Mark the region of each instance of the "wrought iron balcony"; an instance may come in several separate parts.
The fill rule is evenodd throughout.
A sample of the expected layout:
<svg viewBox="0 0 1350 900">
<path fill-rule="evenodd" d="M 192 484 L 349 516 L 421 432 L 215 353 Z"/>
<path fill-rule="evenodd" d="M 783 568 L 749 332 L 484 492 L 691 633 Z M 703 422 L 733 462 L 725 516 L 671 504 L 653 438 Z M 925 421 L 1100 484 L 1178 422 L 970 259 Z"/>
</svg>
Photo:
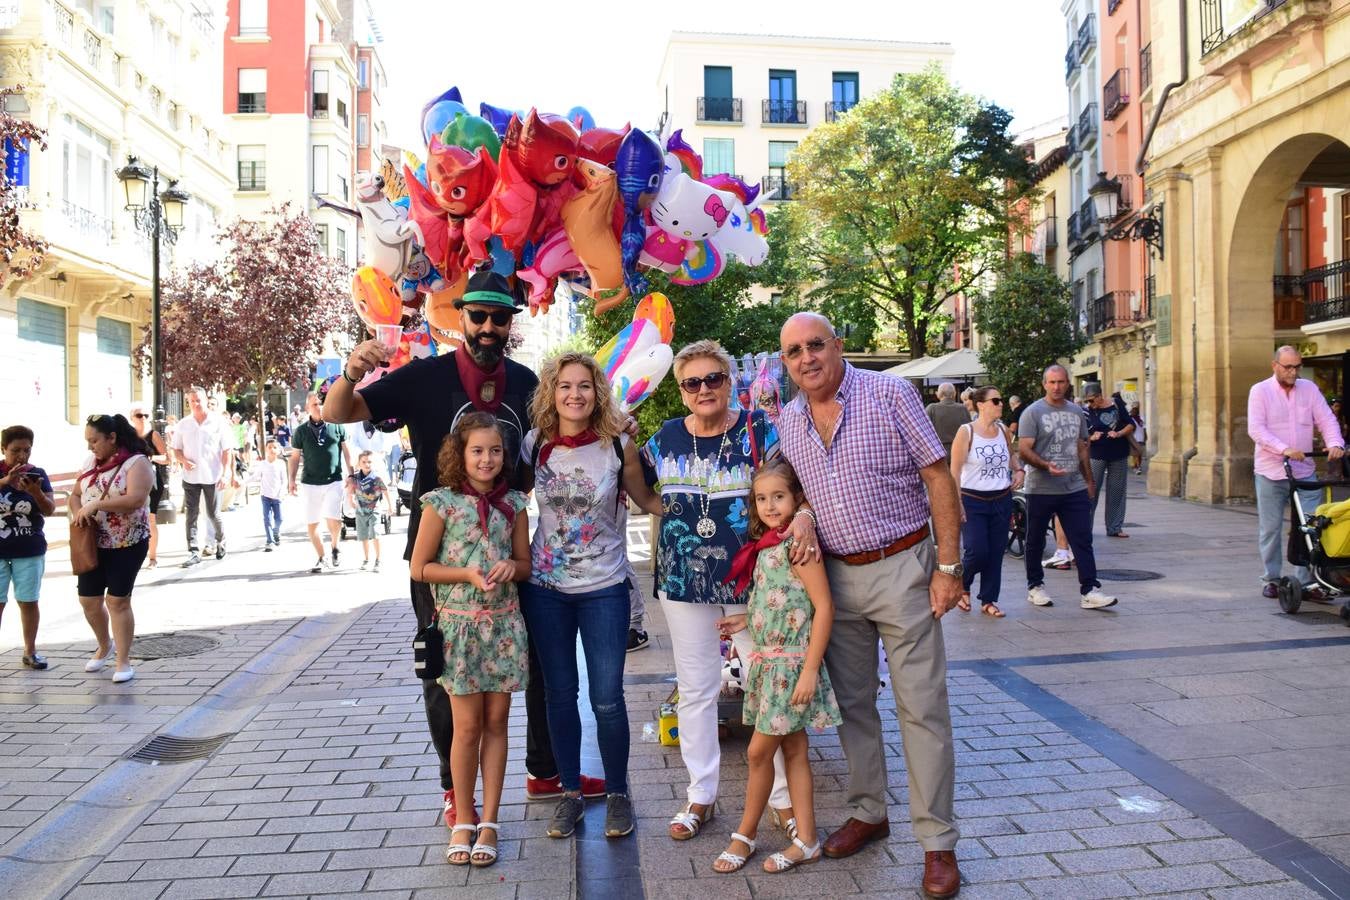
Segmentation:
<svg viewBox="0 0 1350 900">
<path fill-rule="evenodd" d="M 62 210 L 64 217 L 71 228 L 76 234 L 104 244 L 110 243 L 112 238 L 112 223 L 109 218 L 101 216 L 90 210 L 78 206 L 68 201 L 63 201 Z"/>
<path fill-rule="evenodd" d="M 1126 327 L 1142 319 L 1134 291 L 1118 290 L 1108 292 L 1094 299 L 1089 310 L 1088 333 L 1094 335 L 1110 329 Z"/>
<path fill-rule="evenodd" d="M 784 124 L 805 125 L 807 120 L 806 101 L 764 100 L 762 106 L 762 122 L 766 124 Z"/>
<path fill-rule="evenodd" d="M 1108 16 L 1112 15 L 1124 0 L 1107 0 L 1107 12 Z"/>
<path fill-rule="evenodd" d="M 1065 53 L 1066 77 L 1066 81 L 1070 78 L 1077 69 L 1079 65 L 1078 50 L 1076 40 L 1071 42 Z"/>
<path fill-rule="evenodd" d="M 1074 162 L 1077 154 L 1080 149 L 1076 123 L 1068 129 L 1066 136 L 1066 148 L 1069 158 L 1070 165 Z"/>
<path fill-rule="evenodd" d="M 1093 236 L 1093 231 L 1099 223 L 1093 202 L 1090 198 L 1082 202 L 1079 209 L 1079 223 L 1085 240 Z"/>
<path fill-rule="evenodd" d="M 1274 275 L 1272 280 L 1273 306 L 1273 325 L 1276 330 L 1291 330 L 1299 328 L 1305 323 L 1305 303 L 1303 293 L 1303 275 Z"/>
<path fill-rule="evenodd" d="M 1094 13 L 1089 13 L 1084 19 L 1078 30 L 1076 42 L 1079 55 L 1079 62 L 1083 61 L 1096 44 L 1096 18 Z"/>
<path fill-rule="evenodd" d="M 783 175 L 767 175 L 762 178 L 762 188 L 761 199 L 771 201 L 787 201 L 795 199 L 795 187 Z"/>
<path fill-rule="evenodd" d="M 1130 102 L 1129 87 L 1129 69 L 1120 67 L 1108 80 L 1103 88 L 1102 114 L 1104 119 L 1112 120 L 1118 116 Z"/>
<path fill-rule="evenodd" d="M 705 122 L 719 122 L 742 123 L 742 98 L 717 97 L 698 97 L 696 116 L 698 121 Z"/>
<path fill-rule="evenodd" d="M 1152 74 L 1152 52 L 1151 43 L 1140 49 L 1139 60 L 1139 84 L 1141 93 L 1148 90 L 1151 86 Z"/>
<path fill-rule="evenodd" d="M 1068 217 L 1067 224 L 1067 233 L 1068 245 L 1071 251 L 1075 251 L 1083 242 L 1082 230 L 1080 224 L 1079 215 L 1075 212 Z"/>
<path fill-rule="evenodd" d="M 1200 14 L 1201 52 L 1202 56 L 1218 48 L 1244 26 L 1259 20 L 1285 4 L 1288 0 L 1257 0 L 1256 9 L 1250 15 L 1239 22 L 1225 23 L 1223 12 L 1224 0 L 1200 0 Z"/>
<path fill-rule="evenodd" d="M 1089 103 L 1082 110 L 1077 121 L 1077 137 L 1079 150 L 1085 149 L 1096 140 L 1098 130 L 1097 115 L 1097 103 Z"/>
<path fill-rule="evenodd" d="M 827 101 L 825 104 L 825 121 L 830 122 L 836 121 L 838 117 L 847 112 L 856 105 L 856 101 L 852 102 L 841 102 Z"/>
<path fill-rule="evenodd" d="M 1339 260 L 1327 265 L 1307 270 L 1301 278 L 1306 322 L 1310 324 L 1338 319 L 1350 316 L 1350 295 L 1346 287 L 1347 276 L 1350 272 L 1350 260 Z"/>
</svg>

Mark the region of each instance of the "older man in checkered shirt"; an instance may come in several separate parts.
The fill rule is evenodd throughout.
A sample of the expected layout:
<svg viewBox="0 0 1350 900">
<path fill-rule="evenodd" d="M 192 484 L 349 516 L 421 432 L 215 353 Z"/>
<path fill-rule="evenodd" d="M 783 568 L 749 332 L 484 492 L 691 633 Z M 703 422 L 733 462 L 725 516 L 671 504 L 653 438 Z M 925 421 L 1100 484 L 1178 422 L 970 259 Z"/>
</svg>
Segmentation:
<svg viewBox="0 0 1350 900">
<path fill-rule="evenodd" d="M 879 635 L 887 652 L 909 776 L 911 817 L 915 835 L 926 853 L 922 890 L 930 897 L 953 897 L 961 882 L 954 849 L 959 836 L 954 821 L 954 750 L 946 683 L 946 655 L 939 618 L 958 603 L 962 589 L 959 544 L 960 511 L 958 491 L 947 467 L 945 454 L 916 390 L 900 378 L 857 369 L 843 360 L 841 342 L 824 316 L 800 312 L 787 320 L 780 333 L 782 356 L 800 392 L 783 410 L 779 422 L 780 446 L 799 476 L 817 521 L 836 612 L 825 660 L 844 718 L 838 734 L 849 764 L 851 818 L 825 841 L 825 856 L 844 857 L 889 834 L 884 749 L 876 699 L 879 680 L 873 660 Z"/>
</svg>

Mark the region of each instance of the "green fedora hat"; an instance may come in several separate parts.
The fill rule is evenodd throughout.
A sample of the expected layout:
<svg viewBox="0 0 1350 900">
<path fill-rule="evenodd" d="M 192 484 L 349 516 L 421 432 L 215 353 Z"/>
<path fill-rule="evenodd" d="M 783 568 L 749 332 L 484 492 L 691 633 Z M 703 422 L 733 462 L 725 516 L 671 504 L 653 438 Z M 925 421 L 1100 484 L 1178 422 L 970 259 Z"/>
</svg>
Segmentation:
<svg viewBox="0 0 1350 900">
<path fill-rule="evenodd" d="M 507 277 L 489 270 L 482 270 L 469 277 L 465 294 L 453 304 L 457 309 L 470 304 L 501 307 L 516 311 L 524 304 L 517 288 Z"/>
</svg>

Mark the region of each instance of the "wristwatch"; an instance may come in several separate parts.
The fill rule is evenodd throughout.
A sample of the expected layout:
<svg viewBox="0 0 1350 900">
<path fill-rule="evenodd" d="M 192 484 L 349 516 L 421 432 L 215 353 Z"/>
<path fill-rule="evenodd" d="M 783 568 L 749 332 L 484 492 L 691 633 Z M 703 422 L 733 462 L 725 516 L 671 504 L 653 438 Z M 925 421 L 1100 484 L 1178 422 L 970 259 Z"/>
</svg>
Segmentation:
<svg viewBox="0 0 1350 900">
<path fill-rule="evenodd" d="M 964 571 L 962 563 L 958 562 L 949 565 L 939 564 L 937 566 L 938 571 L 946 575 L 957 578 L 962 578 Z"/>
</svg>

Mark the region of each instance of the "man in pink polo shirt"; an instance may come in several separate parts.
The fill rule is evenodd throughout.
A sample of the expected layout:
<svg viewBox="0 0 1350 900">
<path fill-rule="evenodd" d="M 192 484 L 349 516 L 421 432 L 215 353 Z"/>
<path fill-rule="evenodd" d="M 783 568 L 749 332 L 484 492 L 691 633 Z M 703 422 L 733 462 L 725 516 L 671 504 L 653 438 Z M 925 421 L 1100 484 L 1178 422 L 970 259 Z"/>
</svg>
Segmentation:
<svg viewBox="0 0 1350 900">
<path fill-rule="evenodd" d="M 1256 384 L 1250 390 L 1248 404 L 1248 433 L 1255 445 L 1254 463 L 1259 526 L 1259 546 L 1264 566 L 1262 594 L 1267 598 L 1276 599 L 1283 558 L 1283 523 L 1288 520 L 1289 494 L 1283 459 L 1288 457 L 1296 480 L 1315 478 L 1315 464 L 1304 456 L 1313 449 L 1313 428 L 1320 433 L 1330 459 L 1339 459 L 1344 453 L 1344 442 L 1336 418 L 1314 382 L 1297 377 L 1303 361 L 1297 349 L 1286 345 L 1277 349 L 1272 362 L 1273 376 Z M 1299 491 L 1304 511 L 1309 513 L 1321 500 L 1320 491 Z M 1298 567 L 1294 575 L 1305 585 L 1310 575 L 1306 568 Z M 1310 599 L 1325 599 L 1325 593 L 1315 587 L 1304 595 Z"/>
</svg>

